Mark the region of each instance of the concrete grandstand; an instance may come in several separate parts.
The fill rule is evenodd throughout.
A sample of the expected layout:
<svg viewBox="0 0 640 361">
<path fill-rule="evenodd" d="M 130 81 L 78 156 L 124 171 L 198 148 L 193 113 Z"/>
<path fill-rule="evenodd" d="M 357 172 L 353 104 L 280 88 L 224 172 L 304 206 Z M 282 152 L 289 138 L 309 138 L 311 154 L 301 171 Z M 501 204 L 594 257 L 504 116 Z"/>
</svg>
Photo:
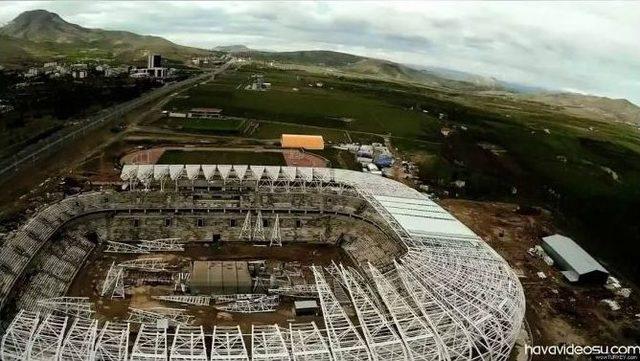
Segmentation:
<svg viewBox="0 0 640 361">
<path fill-rule="evenodd" d="M 41 208 L 20 229 L 9 235 L 0 247 L 0 305 L 4 322 L 0 355 L 3 360 L 446 360 L 507 360 L 523 324 L 525 301 L 522 287 L 509 265 L 477 235 L 425 195 L 398 182 L 371 174 L 339 169 L 246 165 L 192 165 L 127 165 L 121 170 L 122 189 L 79 194 Z M 231 312 L 273 312 L 280 297 L 301 295 L 319 300 L 321 318 L 266 324 L 257 321 L 249 326 L 217 323 L 211 328 L 194 324 L 178 309 L 134 310 L 128 322 L 97 317 L 91 299 L 68 296 L 69 288 L 84 263 L 98 252 L 126 252 L 137 258 L 112 263 L 101 284 L 96 286 L 98 297 L 126 296 L 123 274 L 142 271 L 163 272 L 169 267 L 165 259 L 145 256 L 153 252 L 182 250 L 185 244 L 202 242 L 220 238 L 222 244 L 243 243 L 285 248 L 298 243 L 339 246 L 349 256 L 351 263 L 335 261 L 327 265 L 311 264 L 306 270 L 314 281 L 308 284 L 283 284 L 260 295 L 195 295 L 176 293 L 157 297 L 162 300 L 204 307 L 219 297 L 228 303 L 219 309 Z M 146 239 L 134 245 L 116 240 L 133 238 Z M 88 236 L 88 229 L 97 229 L 97 237 Z"/>
</svg>

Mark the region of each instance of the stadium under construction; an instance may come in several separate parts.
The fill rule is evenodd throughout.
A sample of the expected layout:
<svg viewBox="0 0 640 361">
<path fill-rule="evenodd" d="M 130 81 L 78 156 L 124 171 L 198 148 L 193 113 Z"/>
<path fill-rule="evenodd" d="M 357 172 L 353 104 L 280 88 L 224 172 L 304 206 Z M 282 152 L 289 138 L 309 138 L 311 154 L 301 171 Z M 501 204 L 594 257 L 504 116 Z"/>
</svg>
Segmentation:
<svg viewBox="0 0 640 361">
<path fill-rule="evenodd" d="M 121 174 L 121 187 L 76 194 L 40 207 L 21 228 L 7 235 L 0 247 L 0 296 L 2 340 L 0 354 L 2 360 L 359 360 L 508 360 L 524 321 L 525 301 L 522 287 L 510 266 L 477 235 L 425 195 L 398 182 L 375 175 L 340 169 L 245 165 L 125 165 Z"/>
</svg>

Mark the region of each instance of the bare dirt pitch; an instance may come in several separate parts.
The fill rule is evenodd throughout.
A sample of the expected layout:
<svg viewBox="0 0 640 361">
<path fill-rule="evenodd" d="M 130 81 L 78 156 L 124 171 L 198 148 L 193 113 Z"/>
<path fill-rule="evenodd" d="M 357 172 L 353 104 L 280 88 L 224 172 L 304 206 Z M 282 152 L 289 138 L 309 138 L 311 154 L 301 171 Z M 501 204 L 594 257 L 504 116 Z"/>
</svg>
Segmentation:
<svg viewBox="0 0 640 361">
<path fill-rule="evenodd" d="M 447 199 L 440 202 L 441 205 L 480 236 L 503 257 L 507 260 L 520 276 L 520 280 L 523 285 L 527 302 L 527 310 L 526 317 L 531 328 L 534 345 L 551 345 L 564 343 L 582 345 L 637 344 L 640 339 L 640 328 L 636 315 L 640 310 L 637 289 L 629 300 L 618 296 L 600 286 L 580 286 L 567 283 L 557 268 L 547 265 L 542 259 L 527 254 L 528 249 L 541 243 L 540 237 L 555 233 L 563 233 L 556 226 L 550 213 L 543 210 L 538 215 L 524 215 L 516 212 L 517 206 L 513 204 L 490 202 L 481 202 L 453 199 Z M 607 298 L 614 299 L 621 304 L 622 310 L 612 311 L 600 301 Z M 543 272 L 547 278 L 541 279 L 536 273 Z"/>
<path fill-rule="evenodd" d="M 74 297 L 89 297 L 96 306 L 96 317 L 105 320 L 118 320 L 123 321 L 127 319 L 129 307 L 144 309 L 159 307 L 182 308 L 187 309 L 187 314 L 194 316 L 194 325 L 204 325 L 207 329 L 212 329 L 214 325 L 240 325 L 244 332 L 250 332 L 252 324 L 279 324 L 285 328 L 293 318 L 301 322 L 315 321 L 321 326 L 323 317 L 312 316 L 296 317 L 292 311 L 293 299 L 288 297 L 281 297 L 281 302 L 276 312 L 245 314 L 220 311 L 212 306 L 193 306 L 156 300 L 152 296 L 169 295 L 174 293 L 173 284 L 134 284 L 127 288 L 127 297 L 123 299 L 112 299 L 100 296 L 101 285 L 112 262 L 118 263 L 136 258 L 161 257 L 173 267 L 187 269 L 194 260 L 244 260 L 248 261 L 265 260 L 268 268 L 275 267 L 282 267 L 285 263 L 296 262 L 300 265 L 307 283 L 313 283 L 313 277 L 309 269 L 310 265 L 327 266 L 333 261 L 347 265 L 352 265 L 350 258 L 340 247 L 333 245 L 297 244 L 284 243 L 283 247 L 262 247 L 240 242 L 225 242 L 217 244 L 195 242 L 187 245 L 185 252 L 165 253 L 156 253 L 149 255 L 129 255 L 106 253 L 96 250 L 78 273 L 66 295 Z"/>
<path fill-rule="evenodd" d="M 139 150 L 135 150 L 128 153 L 121 158 L 121 164 L 156 164 L 165 152 L 165 148 L 159 147 L 147 149 Z"/>
<path fill-rule="evenodd" d="M 315 167 L 327 167 L 327 160 L 318 155 L 312 154 L 296 149 L 284 149 L 283 154 L 287 166 Z"/>
</svg>

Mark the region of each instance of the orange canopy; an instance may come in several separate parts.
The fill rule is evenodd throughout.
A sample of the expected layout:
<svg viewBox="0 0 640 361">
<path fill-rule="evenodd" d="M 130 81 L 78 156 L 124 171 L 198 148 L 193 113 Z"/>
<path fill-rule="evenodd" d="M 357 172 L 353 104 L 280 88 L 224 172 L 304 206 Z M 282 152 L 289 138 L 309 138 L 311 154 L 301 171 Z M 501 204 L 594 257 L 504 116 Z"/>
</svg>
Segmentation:
<svg viewBox="0 0 640 361">
<path fill-rule="evenodd" d="M 289 134 L 281 134 L 281 146 L 284 148 L 301 148 L 313 150 L 324 150 L 324 140 L 322 136 L 318 135 L 311 135 Z"/>
</svg>

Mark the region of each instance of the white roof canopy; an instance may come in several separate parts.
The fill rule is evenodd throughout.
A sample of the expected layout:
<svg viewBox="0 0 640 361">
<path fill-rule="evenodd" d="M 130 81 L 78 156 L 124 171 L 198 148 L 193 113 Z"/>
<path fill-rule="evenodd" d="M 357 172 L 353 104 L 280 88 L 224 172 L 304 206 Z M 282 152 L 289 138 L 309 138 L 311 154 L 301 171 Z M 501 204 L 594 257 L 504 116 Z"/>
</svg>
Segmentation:
<svg viewBox="0 0 640 361">
<path fill-rule="evenodd" d="M 184 165 L 169 165 L 170 178 L 173 180 L 175 180 L 182 176 L 184 169 Z"/>
<path fill-rule="evenodd" d="M 198 177 L 200 172 L 201 166 L 199 165 L 188 164 L 187 166 L 186 164 L 186 170 L 187 176 L 190 180 L 194 180 Z"/>
</svg>

